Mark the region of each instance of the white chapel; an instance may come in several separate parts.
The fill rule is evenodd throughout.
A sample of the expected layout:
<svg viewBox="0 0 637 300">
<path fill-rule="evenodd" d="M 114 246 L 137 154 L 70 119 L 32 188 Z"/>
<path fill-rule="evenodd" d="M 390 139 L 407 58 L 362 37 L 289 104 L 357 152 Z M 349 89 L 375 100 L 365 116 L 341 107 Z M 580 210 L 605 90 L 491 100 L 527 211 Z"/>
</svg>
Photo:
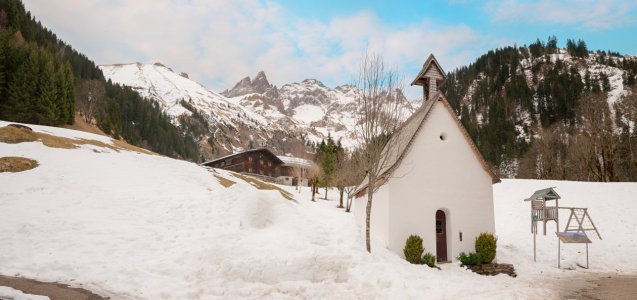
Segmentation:
<svg viewBox="0 0 637 300">
<path fill-rule="evenodd" d="M 423 104 L 391 138 L 403 139 L 406 143 L 396 143 L 394 149 L 384 149 L 394 154 L 394 161 L 385 171 L 389 176 L 379 176 L 382 185 L 373 196 L 370 230 L 372 235 L 380 237 L 389 249 L 404 257 L 403 250 L 408 236 L 415 234 L 422 238 L 425 251 L 434 254 L 439 262 L 455 260 L 459 253 L 474 251 L 475 238 L 482 232 L 495 233 L 493 194 L 492 185 L 501 181 L 490 169 L 439 88 L 447 77 L 432 53 L 427 60 L 419 74 L 411 84 L 423 86 L 424 94 Z M 364 228 L 366 221 L 367 187 L 365 183 L 356 190 L 355 211 L 357 223 Z"/>
</svg>

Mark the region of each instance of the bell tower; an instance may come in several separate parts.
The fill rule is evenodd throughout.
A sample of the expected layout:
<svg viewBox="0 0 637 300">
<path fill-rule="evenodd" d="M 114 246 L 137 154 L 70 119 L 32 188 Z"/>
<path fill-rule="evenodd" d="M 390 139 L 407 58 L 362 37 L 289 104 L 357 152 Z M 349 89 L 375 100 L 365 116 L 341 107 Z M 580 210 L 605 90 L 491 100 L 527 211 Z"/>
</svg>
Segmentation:
<svg viewBox="0 0 637 300">
<path fill-rule="evenodd" d="M 433 54 L 432 53 L 424 64 L 422 69 L 414 80 L 410 85 L 418 85 L 423 86 L 423 96 L 426 102 L 433 97 L 438 90 L 439 86 L 446 80 L 446 76 L 444 71 L 439 64 Z"/>
</svg>

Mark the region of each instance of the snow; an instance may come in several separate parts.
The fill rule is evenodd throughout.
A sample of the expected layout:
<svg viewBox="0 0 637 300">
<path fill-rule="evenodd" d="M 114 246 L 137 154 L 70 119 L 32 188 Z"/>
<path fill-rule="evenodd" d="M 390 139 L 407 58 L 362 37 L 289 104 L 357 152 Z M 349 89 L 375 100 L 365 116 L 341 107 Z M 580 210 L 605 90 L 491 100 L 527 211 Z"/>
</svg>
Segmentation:
<svg viewBox="0 0 637 300">
<path fill-rule="evenodd" d="M 16 290 L 10 287 L 0 286 L 0 300 L 50 300 L 50 298 L 46 296 L 42 296 L 22 293 L 24 292 L 17 290 Z"/>
<path fill-rule="evenodd" d="M 323 110 L 319 107 L 311 105 L 302 105 L 295 108 L 294 111 L 295 111 L 294 118 L 308 124 L 312 122 L 321 120 L 325 114 Z"/>
<path fill-rule="evenodd" d="M 515 279 L 504 275 L 489 277 L 476 275 L 454 263 L 440 265 L 441 270 L 410 264 L 384 247 L 382 240 L 372 237 L 372 254 L 365 252 L 364 229 L 357 227 L 353 214 L 336 208 L 338 193 L 330 190 L 328 201 L 322 200 L 324 194 L 317 195 L 317 202 L 310 201 L 309 189 L 295 191 L 293 187 L 279 186 L 293 194 L 295 201 L 286 200 L 277 190 L 261 190 L 226 171 L 213 171 L 192 163 L 129 151 L 116 152 L 106 148 L 95 154 L 87 145 L 76 149 L 49 148 L 38 142 L 0 145 L 0 156 L 22 156 L 37 160 L 40 165 L 34 169 L 18 173 L 0 173 L 0 267 L 0 274 L 10 276 L 15 274 L 42 281 L 54 281 L 88 289 L 113 299 L 417 299 L 425 298 L 506 299 L 557 299 L 559 295 L 555 288 L 555 280 L 587 274 L 637 274 L 637 244 L 637 221 L 634 216 L 637 183 L 592 183 L 528 180 L 506 180 L 494 186 L 498 263 L 513 263 L 519 276 Z M 590 270 L 580 269 L 576 264 L 585 265 L 584 245 L 562 245 L 563 266 L 574 270 L 557 270 L 557 242 L 554 223 L 548 223 L 547 236 L 537 235 L 538 263 L 533 262 L 529 203 L 521 201 L 536 190 L 552 186 L 561 195 L 560 206 L 587 207 L 603 239 L 589 244 Z M 35 130 L 68 137 L 100 139 L 105 137 L 65 129 L 30 125 Z M 237 182 L 229 188 L 222 187 L 214 175 Z M 562 214 L 562 227 L 567 220 Z"/>
</svg>

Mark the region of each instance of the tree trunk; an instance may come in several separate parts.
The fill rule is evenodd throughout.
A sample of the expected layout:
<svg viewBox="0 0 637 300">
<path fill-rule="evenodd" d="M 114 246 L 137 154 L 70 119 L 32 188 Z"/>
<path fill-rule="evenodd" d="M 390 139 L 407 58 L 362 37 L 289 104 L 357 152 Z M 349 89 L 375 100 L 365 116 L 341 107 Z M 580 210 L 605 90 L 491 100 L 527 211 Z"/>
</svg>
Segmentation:
<svg viewBox="0 0 637 300">
<path fill-rule="evenodd" d="M 372 205 L 373 191 L 373 183 L 371 182 L 375 182 L 375 178 L 372 178 L 371 175 L 368 179 L 368 185 L 367 190 L 368 200 L 366 208 L 366 247 L 368 252 L 371 253 L 370 234 L 370 222 Z"/>
<path fill-rule="evenodd" d="M 340 197 L 339 204 L 338 208 L 342 208 L 344 207 L 343 204 L 343 199 L 344 189 L 340 189 Z"/>
<path fill-rule="evenodd" d="M 327 200 L 327 195 L 328 187 L 325 187 L 326 192 L 325 195 L 325 199 L 323 200 Z"/>
<path fill-rule="evenodd" d="M 315 201 L 315 187 L 313 183 L 311 188 L 312 190 L 312 201 Z"/>
</svg>

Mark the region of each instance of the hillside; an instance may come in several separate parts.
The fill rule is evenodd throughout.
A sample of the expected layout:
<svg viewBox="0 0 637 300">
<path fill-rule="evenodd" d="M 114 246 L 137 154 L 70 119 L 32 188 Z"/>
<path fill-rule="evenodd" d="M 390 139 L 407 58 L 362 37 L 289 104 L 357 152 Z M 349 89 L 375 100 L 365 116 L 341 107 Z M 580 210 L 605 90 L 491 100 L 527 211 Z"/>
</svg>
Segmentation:
<svg viewBox="0 0 637 300">
<path fill-rule="evenodd" d="M 76 140 L 97 141 L 80 145 L 76 149 L 53 148 L 38 141 L 13 144 L 0 143 L 0 156 L 21 156 L 36 160 L 39 165 L 34 169 L 17 173 L 0 173 L 0 219 L 4 220 L 0 238 L 0 275 L 25 277 L 45 281 L 53 281 L 85 288 L 112 299 L 249 299 L 256 298 L 401 299 L 426 297 L 451 299 L 488 297 L 498 299 L 559 299 L 564 286 L 580 278 L 637 273 L 637 261 L 632 258 L 637 249 L 637 223 L 631 213 L 637 208 L 632 196 L 637 192 L 636 183 L 589 183 L 558 181 L 506 180 L 494 186 L 496 229 L 498 237 L 498 263 L 514 263 L 518 277 L 484 277 L 467 271 L 456 263 L 440 265 L 441 271 L 418 265 L 411 265 L 384 247 L 379 239 L 372 239 L 372 254 L 365 252 L 364 230 L 358 227 L 352 214 L 336 208 L 337 193 L 330 193 L 329 201 L 310 202 L 309 188 L 299 193 L 291 187 L 251 183 L 226 171 L 207 169 L 195 164 L 166 157 L 113 148 L 112 140 L 103 136 L 59 128 L 33 125 L 34 132 Z M 583 245 L 562 245 L 562 266 L 574 270 L 556 270 L 557 241 L 554 235 L 538 236 L 538 263 L 533 263 L 533 243 L 529 228 L 529 204 L 522 201 L 536 189 L 556 185 L 564 206 L 587 207 L 603 238 L 589 245 L 591 270 L 578 268 L 586 262 Z M 612 199 L 612 206 L 599 199 Z M 554 224 L 549 223 L 548 232 L 554 230 Z M 9 123 L 0 121 L 0 130 Z"/>
<path fill-rule="evenodd" d="M 487 161 L 505 177 L 599 181 L 635 181 L 636 165 L 624 158 L 635 149 L 629 142 L 634 136 L 632 102 L 637 93 L 633 91 L 637 72 L 637 61 L 634 56 L 602 51 L 588 51 L 584 42 L 580 40 L 578 48 L 560 49 L 556 47 L 557 40 L 554 36 L 547 44 L 541 41 L 522 47 L 507 47 L 490 51 L 471 64 L 449 73 L 447 81 L 441 89 L 445 92 L 450 103 Z M 586 154 L 579 150 L 587 144 L 596 144 L 606 154 L 596 153 L 592 150 Z M 601 147 L 599 139 L 614 140 L 608 147 Z M 604 130 L 592 123 L 606 124 Z M 596 135 L 600 129 L 608 133 Z M 562 135 L 561 141 L 551 137 Z M 605 159 L 596 160 L 595 155 Z M 569 40 L 570 46 L 576 43 Z M 554 149 L 548 155 L 549 148 Z"/>
<path fill-rule="evenodd" d="M 55 33 L 48 29 L 29 12 L 21 0 L 0 0 L 0 9 L 0 91 L 0 120 L 58 126 L 74 126 L 77 111 L 81 112 L 87 123 L 96 124 L 100 130 L 117 139 L 123 138 L 129 143 L 172 157 L 195 161 L 201 160 L 198 147 L 191 132 L 184 132 L 174 125 L 168 117 L 160 111 L 152 100 L 144 99 L 128 88 L 105 81 L 103 74 L 93 61 L 57 37 Z"/>
</svg>

